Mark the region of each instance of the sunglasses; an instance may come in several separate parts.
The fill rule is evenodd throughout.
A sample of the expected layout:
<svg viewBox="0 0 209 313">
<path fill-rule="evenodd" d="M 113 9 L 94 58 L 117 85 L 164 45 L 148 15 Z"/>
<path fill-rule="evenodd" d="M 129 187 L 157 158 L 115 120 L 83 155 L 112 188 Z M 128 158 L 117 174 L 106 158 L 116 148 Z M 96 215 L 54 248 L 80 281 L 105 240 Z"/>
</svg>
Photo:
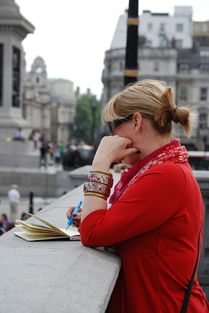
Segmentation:
<svg viewBox="0 0 209 313">
<path fill-rule="evenodd" d="M 113 134 L 116 127 L 117 127 L 123 123 L 131 119 L 133 115 L 134 114 L 129 114 L 121 118 L 116 119 L 111 121 L 107 121 L 106 124 L 108 129 L 111 134 Z"/>
</svg>

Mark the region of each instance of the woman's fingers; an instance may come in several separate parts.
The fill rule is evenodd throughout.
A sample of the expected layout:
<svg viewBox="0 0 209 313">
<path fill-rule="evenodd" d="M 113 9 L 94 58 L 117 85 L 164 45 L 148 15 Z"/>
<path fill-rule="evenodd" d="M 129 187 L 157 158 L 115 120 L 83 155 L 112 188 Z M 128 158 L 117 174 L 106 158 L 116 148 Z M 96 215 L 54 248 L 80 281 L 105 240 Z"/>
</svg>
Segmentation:
<svg viewBox="0 0 209 313">
<path fill-rule="evenodd" d="M 70 206 L 66 213 L 68 219 L 69 219 L 72 213 L 75 208 L 75 206 L 71 206 L 71 208 Z"/>
<path fill-rule="evenodd" d="M 81 218 L 81 214 L 82 213 L 77 213 L 78 217 L 75 215 L 74 217 L 73 212 L 73 211 L 75 208 L 75 206 L 71 206 L 71 208 L 70 206 L 66 213 L 68 220 L 71 216 L 72 215 L 74 219 L 77 218 L 75 219 L 80 219 Z M 80 212 L 82 211 L 82 207 L 79 211 Z"/>
<path fill-rule="evenodd" d="M 133 143 L 132 142 L 129 138 L 121 137 L 117 135 L 113 135 L 115 136 L 107 136 L 103 137 L 98 148 L 93 161 L 93 165 L 100 165 L 100 164 L 108 166 L 109 165 L 113 162 L 122 160 L 125 157 L 133 153 L 136 153 L 138 149 L 133 147 Z"/>
<path fill-rule="evenodd" d="M 73 220 L 74 218 L 73 225 L 78 228 L 80 226 L 81 220 L 81 213 L 76 213 L 78 214 L 72 214 Z"/>
<path fill-rule="evenodd" d="M 73 219 L 77 221 L 81 220 L 81 213 L 76 213 L 78 214 L 72 214 Z"/>
</svg>

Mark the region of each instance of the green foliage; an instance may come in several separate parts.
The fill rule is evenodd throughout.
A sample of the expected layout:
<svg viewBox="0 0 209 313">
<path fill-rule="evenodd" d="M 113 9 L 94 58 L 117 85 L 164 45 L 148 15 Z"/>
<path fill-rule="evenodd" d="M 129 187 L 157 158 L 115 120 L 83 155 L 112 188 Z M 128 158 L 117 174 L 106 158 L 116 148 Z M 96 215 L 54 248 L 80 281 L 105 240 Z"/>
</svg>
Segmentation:
<svg viewBox="0 0 209 313">
<path fill-rule="evenodd" d="M 101 122 L 101 104 L 100 102 L 96 100 L 95 96 L 87 96 L 85 95 L 83 96 L 77 100 L 76 106 L 76 110 L 74 123 L 71 128 L 71 133 L 73 138 L 78 142 L 83 141 L 88 144 L 93 144 L 94 139 L 100 128 Z"/>
</svg>

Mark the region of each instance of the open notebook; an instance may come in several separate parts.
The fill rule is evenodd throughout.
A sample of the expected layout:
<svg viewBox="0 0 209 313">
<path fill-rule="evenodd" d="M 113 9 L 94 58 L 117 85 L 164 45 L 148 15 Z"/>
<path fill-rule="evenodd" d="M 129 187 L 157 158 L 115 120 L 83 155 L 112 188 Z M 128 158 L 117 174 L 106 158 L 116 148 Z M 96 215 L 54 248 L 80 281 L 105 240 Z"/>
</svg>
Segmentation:
<svg viewBox="0 0 209 313">
<path fill-rule="evenodd" d="M 72 240 L 80 240 L 80 235 L 76 227 L 71 226 L 68 230 L 59 228 L 51 224 L 45 220 L 37 216 L 30 214 L 29 215 L 31 216 L 44 224 L 44 225 L 24 222 L 26 221 L 18 220 L 16 221 L 16 225 L 19 230 L 14 232 L 15 235 L 24 239 L 28 241 L 39 241 L 44 240 L 61 239 L 66 238 Z"/>
</svg>

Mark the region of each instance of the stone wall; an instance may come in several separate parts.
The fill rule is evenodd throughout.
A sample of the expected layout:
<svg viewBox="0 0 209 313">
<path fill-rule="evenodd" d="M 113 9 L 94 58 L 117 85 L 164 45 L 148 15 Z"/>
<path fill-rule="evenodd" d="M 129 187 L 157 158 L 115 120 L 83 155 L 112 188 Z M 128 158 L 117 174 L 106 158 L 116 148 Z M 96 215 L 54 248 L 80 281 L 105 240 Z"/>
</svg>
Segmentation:
<svg viewBox="0 0 209 313">
<path fill-rule="evenodd" d="M 116 255 L 99 249 L 94 249 L 82 246 L 80 241 L 58 240 L 35 242 L 27 242 L 13 235 L 13 230 L 0 237 L 1 264 L 0 271 L 1 280 L 0 289 L 0 312 L 31 313 L 43 312 L 46 313 L 56 312 L 63 313 L 104 313 L 110 297 L 118 275 L 120 267 L 120 260 Z M 76 205 L 79 201 L 82 195 L 82 186 L 73 190 L 50 205 L 38 214 L 50 222 L 59 227 L 64 228 L 66 224 L 66 211 L 70 205 Z"/>
</svg>

